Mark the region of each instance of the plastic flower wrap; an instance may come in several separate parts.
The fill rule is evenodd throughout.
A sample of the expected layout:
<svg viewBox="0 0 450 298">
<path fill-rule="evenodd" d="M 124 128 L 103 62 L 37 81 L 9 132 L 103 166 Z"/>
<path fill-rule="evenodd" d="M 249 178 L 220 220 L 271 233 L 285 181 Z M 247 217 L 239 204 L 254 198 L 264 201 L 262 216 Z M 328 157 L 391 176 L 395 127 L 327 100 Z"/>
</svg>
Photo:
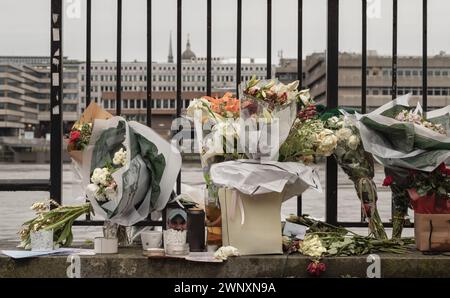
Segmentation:
<svg viewBox="0 0 450 298">
<path fill-rule="evenodd" d="M 86 148 L 89 143 L 92 132 L 92 127 L 95 119 L 102 119 L 106 120 L 112 117 L 112 115 L 104 110 L 93 101 L 92 101 L 83 113 L 78 121 L 76 121 L 71 130 L 68 137 L 67 144 L 67 150 L 72 159 L 78 163 L 78 164 L 82 164 L 82 151 Z"/>
<path fill-rule="evenodd" d="M 257 80 L 254 76 L 247 84 L 242 84 L 240 90 L 241 108 L 240 116 L 243 124 L 241 128 L 244 131 L 248 131 L 245 138 L 240 139 L 242 147 L 249 158 L 256 159 L 264 158 L 268 160 L 277 160 L 280 146 L 284 143 L 295 120 L 297 115 L 297 103 L 300 99 L 300 92 L 297 90 L 299 82 L 295 81 L 286 85 L 276 80 Z"/>
<path fill-rule="evenodd" d="M 108 120 L 96 120 L 94 124 L 90 142 L 82 159 L 90 161 L 83 166 L 83 182 L 88 198 L 97 214 L 102 216 L 112 223 L 124 226 L 130 226 L 148 217 L 151 212 L 162 210 L 170 198 L 176 178 L 181 165 L 181 157 L 179 152 L 176 148 L 165 141 L 150 128 L 133 121 L 127 123 L 122 117 L 114 117 Z"/>
<path fill-rule="evenodd" d="M 409 198 L 407 192 L 409 170 L 431 172 L 450 157 L 450 105 L 424 114 L 420 105 L 412 106 L 410 93 L 384 105 L 372 112 L 364 115 L 357 115 L 362 142 L 366 151 L 371 153 L 376 160 L 384 166 L 386 175 L 395 177 L 396 185 L 392 188 L 392 197 L 394 208 L 393 224 L 394 228 L 394 237 L 400 237 L 407 213 Z"/>
</svg>

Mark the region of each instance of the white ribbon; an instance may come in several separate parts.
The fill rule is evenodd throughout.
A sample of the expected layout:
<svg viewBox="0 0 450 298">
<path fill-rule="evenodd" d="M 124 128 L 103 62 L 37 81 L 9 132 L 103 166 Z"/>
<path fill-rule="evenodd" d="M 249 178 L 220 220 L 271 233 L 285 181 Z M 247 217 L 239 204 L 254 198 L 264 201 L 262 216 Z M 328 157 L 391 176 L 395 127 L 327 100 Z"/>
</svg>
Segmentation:
<svg viewBox="0 0 450 298">
<path fill-rule="evenodd" d="M 231 198 L 231 203 L 232 207 L 230 215 L 230 217 L 233 221 L 234 220 L 237 207 L 237 204 L 239 204 L 240 211 L 241 215 L 241 225 L 243 225 L 245 221 L 245 215 L 244 208 L 242 200 L 243 199 L 239 196 L 238 195 L 236 190 L 231 190 L 232 193 Z"/>
</svg>

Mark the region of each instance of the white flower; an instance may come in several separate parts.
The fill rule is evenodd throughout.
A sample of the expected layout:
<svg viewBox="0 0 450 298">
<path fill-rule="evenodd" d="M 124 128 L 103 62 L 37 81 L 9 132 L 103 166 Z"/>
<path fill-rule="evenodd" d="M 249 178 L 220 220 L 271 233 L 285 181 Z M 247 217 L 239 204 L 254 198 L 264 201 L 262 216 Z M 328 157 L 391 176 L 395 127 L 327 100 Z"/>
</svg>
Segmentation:
<svg viewBox="0 0 450 298">
<path fill-rule="evenodd" d="M 306 235 L 299 248 L 299 250 L 302 254 L 313 257 L 321 257 L 323 253 L 327 252 L 327 250 L 323 245 L 318 235 L 314 235 L 310 234 Z"/>
<path fill-rule="evenodd" d="M 105 190 L 105 195 L 108 200 L 111 200 L 115 198 L 116 194 L 116 192 L 115 185 L 111 185 L 113 186 L 106 187 Z"/>
<path fill-rule="evenodd" d="M 352 135 L 353 134 L 351 129 L 347 128 L 340 128 L 336 133 L 336 135 L 340 142 L 341 141 L 345 141 L 349 139 Z"/>
<path fill-rule="evenodd" d="M 329 125 L 333 127 L 335 127 L 339 121 L 339 118 L 335 116 L 332 117 L 327 120 Z"/>
<path fill-rule="evenodd" d="M 317 136 L 317 142 L 318 144 L 317 153 L 324 156 L 330 156 L 333 152 L 336 147 L 338 139 L 334 133 L 334 132 L 328 129 L 323 129 Z"/>
<path fill-rule="evenodd" d="M 230 246 L 221 246 L 214 254 L 214 256 L 216 259 L 225 260 L 230 256 L 239 256 L 239 252 L 237 248 Z"/>
<path fill-rule="evenodd" d="M 208 117 L 210 105 L 210 103 L 208 100 L 201 98 L 197 98 L 192 100 L 191 100 L 187 109 L 186 110 L 186 115 L 191 118 L 194 119 L 198 112 L 198 110 L 200 114 L 202 119 L 200 119 L 203 123 L 203 119 Z"/>
<path fill-rule="evenodd" d="M 352 135 L 348 140 L 347 144 L 350 149 L 352 150 L 356 150 L 358 147 L 360 143 L 360 140 L 358 136 L 354 135 Z"/>
<path fill-rule="evenodd" d="M 113 160 L 113 164 L 117 166 L 125 166 L 126 162 L 126 159 L 127 151 L 122 148 L 114 154 Z"/>
</svg>

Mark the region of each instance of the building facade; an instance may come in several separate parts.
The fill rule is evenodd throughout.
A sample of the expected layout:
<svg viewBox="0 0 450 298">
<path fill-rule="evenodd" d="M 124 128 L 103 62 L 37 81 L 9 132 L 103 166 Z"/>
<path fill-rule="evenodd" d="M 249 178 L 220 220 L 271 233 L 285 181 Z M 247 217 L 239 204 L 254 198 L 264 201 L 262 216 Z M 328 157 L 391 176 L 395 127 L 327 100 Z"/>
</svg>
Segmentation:
<svg viewBox="0 0 450 298">
<path fill-rule="evenodd" d="M 191 48 L 189 37 L 184 51 L 182 55 L 182 92 L 197 92 L 202 95 L 206 94 L 206 58 L 197 57 Z M 115 62 L 104 61 L 104 62 L 91 62 L 91 100 L 104 105 L 102 100 L 104 92 L 116 92 L 116 75 L 117 67 Z M 223 93 L 228 91 L 235 92 L 236 84 L 236 59 L 216 58 L 212 58 L 212 92 L 219 93 Z M 171 44 L 170 42 L 169 49 L 169 53 L 167 62 L 152 62 L 152 92 L 176 92 L 177 76 L 176 62 L 174 63 Z M 147 92 L 147 63 L 135 61 L 122 63 L 122 92 Z M 247 81 L 254 75 L 261 79 L 265 78 L 266 72 L 266 59 L 243 58 L 241 64 L 241 81 Z M 79 73 L 81 106 L 84 106 L 86 101 L 86 63 L 81 63 Z M 276 69 L 273 67 L 273 74 Z"/>
<path fill-rule="evenodd" d="M 387 56 L 380 56 L 374 51 L 369 51 L 367 61 L 367 88 L 366 92 L 368 109 L 374 109 L 391 100 L 392 70 L 392 58 Z M 341 53 L 339 57 L 339 106 L 342 106 L 359 109 L 361 105 L 361 54 Z M 450 56 L 442 53 L 435 56 L 428 57 L 428 88 L 427 92 L 428 98 L 428 105 L 430 109 L 438 108 L 450 104 Z M 397 97 L 411 92 L 413 100 L 421 102 L 422 96 L 422 57 L 413 56 L 398 56 L 397 86 Z M 306 84 L 316 101 L 326 103 L 326 65 L 324 53 L 316 53 L 307 57 L 304 64 Z"/>
<path fill-rule="evenodd" d="M 9 57 L 0 57 L 0 136 L 10 136 L 15 137 L 22 136 L 26 131 L 31 132 L 33 136 L 39 138 L 44 136 L 49 131 L 50 123 L 50 88 L 49 65 L 47 57 L 13 57 L 10 62 L 6 62 Z M 64 92 L 63 119 L 66 124 L 74 121 L 79 117 L 78 68 L 79 63 L 68 61 L 65 63 L 64 76 Z"/>
<path fill-rule="evenodd" d="M 152 107 L 152 128 L 162 136 L 169 140 L 172 134 L 171 128 L 172 122 L 176 117 L 176 92 L 172 91 L 156 91 L 152 93 Z M 122 93 L 122 116 L 129 120 L 136 121 L 146 125 L 147 121 L 147 93 L 143 91 L 126 91 Z M 109 112 L 114 115 L 116 111 L 116 92 L 107 91 L 102 94 L 102 100 L 104 108 Z M 204 92 L 191 91 L 182 93 L 182 113 L 188 107 L 191 100 L 203 96 Z M 212 93 L 213 97 L 219 94 Z"/>
</svg>

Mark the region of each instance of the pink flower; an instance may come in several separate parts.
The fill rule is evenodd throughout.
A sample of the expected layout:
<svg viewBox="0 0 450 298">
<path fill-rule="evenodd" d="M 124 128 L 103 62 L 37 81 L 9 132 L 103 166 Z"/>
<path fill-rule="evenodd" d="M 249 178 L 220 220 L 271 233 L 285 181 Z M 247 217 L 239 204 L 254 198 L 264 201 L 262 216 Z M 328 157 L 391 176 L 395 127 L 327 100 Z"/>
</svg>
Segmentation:
<svg viewBox="0 0 450 298">
<path fill-rule="evenodd" d="M 325 264 L 318 261 L 312 261 L 307 267 L 307 272 L 314 276 L 320 276 L 320 274 L 326 270 L 326 266 Z"/>
</svg>

